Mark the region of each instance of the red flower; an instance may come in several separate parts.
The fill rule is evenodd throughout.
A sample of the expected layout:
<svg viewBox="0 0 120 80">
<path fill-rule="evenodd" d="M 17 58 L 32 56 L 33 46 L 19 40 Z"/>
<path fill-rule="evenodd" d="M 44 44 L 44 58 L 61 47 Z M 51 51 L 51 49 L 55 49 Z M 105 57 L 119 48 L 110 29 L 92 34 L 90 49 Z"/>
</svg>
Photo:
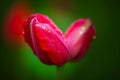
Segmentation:
<svg viewBox="0 0 120 80">
<path fill-rule="evenodd" d="M 70 57 L 71 55 L 70 59 L 73 61 L 78 61 L 79 60 L 84 56 L 88 49 L 92 41 L 94 36 L 95 36 L 95 29 L 90 20 L 89 19 L 85 20 L 84 19 L 80 19 L 76 21 L 69 27 L 70 28 L 66 31 L 65 36 L 67 39 L 67 43 L 69 44 L 70 50 Z"/>
<path fill-rule="evenodd" d="M 49 18 L 44 15 L 40 14 L 36 14 L 31 16 L 24 22 L 24 34 L 25 40 L 31 47 L 34 53 L 44 64 L 53 65 L 61 66 L 66 63 L 66 62 L 70 60 L 71 61 L 77 61 L 81 59 L 88 49 L 92 41 L 95 34 L 95 29 L 93 25 L 91 23 L 89 19 L 86 20 L 80 19 L 73 23 L 67 31 L 66 30 L 65 37 L 64 36 L 60 30 Z"/>
<path fill-rule="evenodd" d="M 37 14 L 30 16 L 24 23 L 24 33 L 25 41 L 30 45 L 34 52 L 37 57 L 44 63 L 50 65 L 54 65 L 52 64 L 59 66 L 63 65 L 64 63 L 68 61 L 69 57 L 69 49 L 64 37 L 64 35 L 62 33 L 52 21 L 47 17 L 41 14 Z"/>
</svg>

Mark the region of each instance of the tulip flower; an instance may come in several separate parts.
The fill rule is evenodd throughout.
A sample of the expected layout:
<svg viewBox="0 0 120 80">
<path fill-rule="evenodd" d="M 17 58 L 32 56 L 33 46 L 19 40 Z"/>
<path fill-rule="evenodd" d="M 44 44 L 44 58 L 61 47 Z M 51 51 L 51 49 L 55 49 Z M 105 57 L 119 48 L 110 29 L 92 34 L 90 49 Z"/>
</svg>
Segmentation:
<svg viewBox="0 0 120 80">
<path fill-rule="evenodd" d="M 88 19 L 84 20 L 86 19 L 80 19 L 76 21 L 75 21 L 68 29 L 65 34 L 65 36 L 67 40 L 68 46 L 69 44 L 70 52 L 70 60 L 73 61 L 78 61 L 84 56 L 88 49 L 92 41 L 94 36 L 95 36 L 95 29 L 90 20 Z"/>
<path fill-rule="evenodd" d="M 25 40 L 29 45 L 32 49 L 35 55 L 45 64 L 50 65 L 54 65 L 61 66 L 66 63 L 69 59 L 69 55 L 70 51 L 66 41 L 64 37 L 64 36 L 60 30 L 47 16 L 40 14 L 36 14 L 32 15 L 25 21 L 23 26 L 24 28 L 24 36 Z"/>
<path fill-rule="evenodd" d="M 68 29 L 65 34 L 65 38 L 64 35 L 63 36 L 62 32 L 47 16 L 40 14 L 36 14 L 32 15 L 25 21 L 23 26 L 24 28 L 24 36 L 25 40 L 29 45 L 32 49 L 35 55 L 45 64 L 50 65 L 54 65 L 61 66 L 67 62 L 68 61 L 77 61 L 81 59 L 87 51 L 92 41 L 95 34 L 95 29 L 90 20 L 89 19 L 83 20 L 85 19 L 80 19 L 74 22 Z"/>
</svg>

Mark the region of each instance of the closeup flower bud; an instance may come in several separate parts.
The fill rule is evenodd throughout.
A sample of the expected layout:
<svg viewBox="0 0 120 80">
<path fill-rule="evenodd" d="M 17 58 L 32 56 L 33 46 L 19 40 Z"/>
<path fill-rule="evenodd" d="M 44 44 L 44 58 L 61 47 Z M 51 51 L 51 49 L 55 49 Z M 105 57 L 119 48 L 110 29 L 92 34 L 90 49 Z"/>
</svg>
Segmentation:
<svg viewBox="0 0 120 80">
<path fill-rule="evenodd" d="M 65 40 L 64 36 L 57 26 L 46 16 L 41 14 L 35 14 L 33 15 L 32 15 L 25 21 L 23 26 L 24 28 L 24 36 L 25 40 L 29 45 L 32 49 L 35 55 L 45 64 L 50 65 L 54 65 L 61 66 L 67 62 L 69 58 L 69 51 L 70 51 L 68 47 L 67 42 Z"/>
<path fill-rule="evenodd" d="M 95 29 L 90 20 L 89 19 L 83 20 L 85 19 L 80 19 L 76 21 L 69 27 L 70 28 L 66 31 L 65 36 L 67 40 L 67 42 L 70 48 L 70 60 L 73 61 L 78 61 L 79 60 L 84 56 L 88 49 L 92 41 L 94 36 L 95 36 Z"/>
</svg>

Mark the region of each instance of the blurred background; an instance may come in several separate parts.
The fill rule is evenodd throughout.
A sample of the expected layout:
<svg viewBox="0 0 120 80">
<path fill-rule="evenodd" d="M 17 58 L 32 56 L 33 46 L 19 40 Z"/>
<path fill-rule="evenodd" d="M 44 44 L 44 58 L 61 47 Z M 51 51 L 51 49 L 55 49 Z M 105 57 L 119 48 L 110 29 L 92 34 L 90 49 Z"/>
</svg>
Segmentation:
<svg viewBox="0 0 120 80">
<path fill-rule="evenodd" d="M 39 61 L 37 57 L 33 55 L 32 51 L 28 45 L 24 42 L 21 32 L 23 30 L 19 27 L 22 25 L 23 20 L 31 14 L 36 13 L 41 13 L 46 15 L 50 17 L 59 27 L 61 29 L 62 29 L 64 33 L 65 31 L 69 26 L 72 22 L 79 18 L 90 18 L 96 29 L 96 39 L 93 40 L 92 44 L 87 53 L 85 57 L 80 61 L 76 63 L 68 63 L 65 65 L 64 72 L 64 80 L 120 80 L 120 46 L 119 42 L 120 40 L 119 33 L 120 25 L 119 27 L 120 19 L 120 1 L 118 0 L 0 0 L 0 80 L 51 80 L 55 80 L 56 78 L 56 67 L 54 66 L 49 66 L 45 65 Z"/>
</svg>

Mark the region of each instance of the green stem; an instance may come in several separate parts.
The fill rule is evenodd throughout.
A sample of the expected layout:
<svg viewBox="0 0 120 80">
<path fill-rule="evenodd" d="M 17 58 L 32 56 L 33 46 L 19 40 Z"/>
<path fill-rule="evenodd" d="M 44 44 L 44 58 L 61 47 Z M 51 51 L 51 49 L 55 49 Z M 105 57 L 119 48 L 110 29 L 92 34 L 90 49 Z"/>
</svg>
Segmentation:
<svg viewBox="0 0 120 80">
<path fill-rule="evenodd" d="M 57 79 L 55 80 L 64 80 L 63 77 L 64 79 L 63 72 L 63 67 L 65 66 L 60 66 L 62 67 L 57 67 Z"/>
</svg>

